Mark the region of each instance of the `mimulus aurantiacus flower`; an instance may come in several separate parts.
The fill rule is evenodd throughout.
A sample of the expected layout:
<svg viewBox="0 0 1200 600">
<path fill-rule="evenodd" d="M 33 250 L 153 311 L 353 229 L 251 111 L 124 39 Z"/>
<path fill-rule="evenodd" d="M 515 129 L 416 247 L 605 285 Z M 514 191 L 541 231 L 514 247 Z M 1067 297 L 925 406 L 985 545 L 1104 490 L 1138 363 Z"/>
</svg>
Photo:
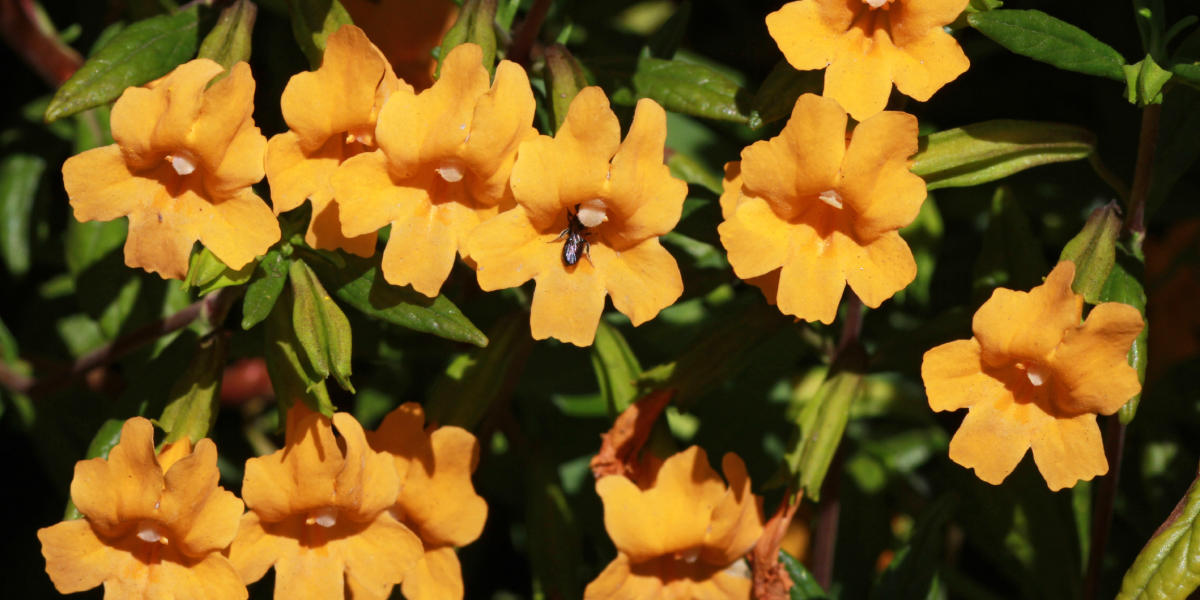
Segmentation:
<svg viewBox="0 0 1200 600">
<path fill-rule="evenodd" d="M 464 593 L 461 569 L 455 549 L 478 539 L 487 517 L 487 504 L 475 491 L 470 478 L 478 463 L 479 445 L 474 435 L 460 427 L 446 426 L 427 431 L 424 426 L 425 416 L 419 403 L 405 403 L 387 415 L 377 431 L 367 434 L 371 447 L 392 457 L 401 482 L 400 493 L 392 509 L 393 516 L 414 531 L 421 539 L 425 555 L 404 576 L 402 591 L 407 600 L 446 600 L 461 599 Z"/>
<path fill-rule="evenodd" d="M 683 181 L 673 178 L 663 161 L 666 130 L 665 111 L 651 99 L 639 100 L 626 140 L 620 141 L 620 125 L 602 89 L 591 86 L 580 91 L 570 106 L 565 121 L 555 137 L 541 136 L 522 145 L 510 182 L 518 206 L 479 226 L 467 247 L 476 264 L 479 286 L 487 291 L 518 286 L 533 278 L 536 283 L 531 310 L 531 334 L 536 340 L 552 337 L 580 346 L 592 344 L 607 294 L 615 307 L 637 325 L 650 319 L 681 296 L 683 288 L 678 264 L 657 240 L 677 224 L 688 188 Z M 588 243 L 591 251 L 584 253 L 578 239 L 560 237 L 571 229 Z M 565 259 L 564 243 L 577 248 L 574 265 Z"/>
<path fill-rule="evenodd" d="M 509 61 L 501 61 L 489 90 L 489 76 L 482 64 L 482 50 L 475 44 L 463 44 L 454 48 L 443 62 L 440 80 L 418 95 L 404 88 L 392 94 L 379 116 L 376 131 L 377 151 L 357 155 L 343 163 L 334 176 L 334 193 L 339 204 L 343 233 L 349 236 L 366 235 L 391 223 L 391 233 L 380 264 L 386 281 L 395 285 L 411 284 L 415 290 L 432 298 L 438 294 L 469 234 L 483 220 L 495 215 L 507 196 L 509 176 L 520 142 L 537 135 L 532 125 L 535 103 L 524 68 Z"/>
<path fill-rule="evenodd" d="M 749 599 L 752 587 L 749 569 L 742 558 L 754 545 L 763 531 L 761 500 L 753 494 L 743 461 L 731 452 L 723 457 L 722 466 L 729 487 L 709 465 L 705 451 L 692 447 L 663 461 L 657 472 L 648 474 L 644 487 L 621 475 L 604 476 L 595 485 L 603 503 L 605 527 L 618 551 L 616 559 L 585 589 L 585 600 L 666 599 Z"/>
<path fill-rule="evenodd" d="M 306 238 L 308 245 L 321 249 L 342 249 L 364 257 L 374 254 L 377 235 L 373 232 L 349 238 L 342 234 L 338 206 L 333 200 L 332 175 L 343 161 L 362 152 L 375 150 L 376 117 L 390 94 L 408 84 L 397 79 L 384 57 L 357 27 L 347 24 L 329 36 L 321 67 L 315 71 L 296 74 L 289 81 L 281 97 L 282 113 L 291 130 L 272 137 L 267 146 L 265 165 L 276 214 L 292 210 L 309 198 L 312 202 L 312 215 Z"/>
<path fill-rule="evenodd" d="M 64 183 L 76 219 L 108 221 L 128 215 L 129 228 L 124 250 L 126 265 L 158 273 L 165 278 L 185 277 L 190 254 L 197 239 L 230 268 L 240 269 L 280 238 L 280 228 L 270 208 L 249 187 L 263 178 L 266 141 L 252 120 L 254 83 L 248 64 L 236 63 L 225 77 L 208 86 L 225 69 L 211 60 L 197 59 L 181 65 L 164 77 L 143 87 L 126 89 L 111 111 L 111 129 L 115 144 L 91 150 L 68 159 L 63 166 Z"/>
<path fill-rule="evenodd" d="M 394 504 L 401 486 L 391 456 L 370 450 L 361 426 L 350 414 L 338 413 L 331 419 L 312 412 L 298 402 L 288 413 L 285 447 L 270 455 L 247 460 L 242 493 L 248 508 L 228 555 L 247 584 L 261 579 L 273 565 L 275 570 L 274 596 L 277 600 L 342 598 L 348 585 L 370 597 L 382 598 L 422 557 L 421 540 L 387 510 Z M 334 437 L 335 425 L 342 438 Z"/>
<path fill-rule="evenodd" d="M 911 157 L 917 150 L 917 121 L 911 114 L 884 111 L 860 123 L 849 137 L 846 133 L 847 115 L 835 101 L 806 93 L 797 100 L 793 113 L 780 135 L 744 148 L 740 164 L 727 165 L 721 204 L 726 220 L 717 228 L 735 274 L 746 280 L 756 279 L 770 299 L 771 285 L 777 281 L 774 297 L 782 313 L 811 321 L 832 322 L 846 284 L 867 306 L 876 307 L 916 278 L 914 255 L 897 231 L 915 218 L 926 195 L 925 181 L 909 171 Z"/>
<path fill-rule="evenodd" d="M 1127 353 L 1144 324 L 1137 309 L 1122 303 L 1103 303 L 1095 306 L 1081 325 L 1083 298 L 1071 290 L 1075 269 L 1072 262 L 1059 262 L 1043 284 L 1026 293 L 998 288 L 973 316 L 973 339 L 950 342 L 927 351 L 922 362 L 922 375 L 931 408 L 936 411 L 970 409 L 948 447 L 951 460 L 974 470 L 979 478 L 995 485 L 1003 481 L 1029 449 L 1049 488 L 1055 491 L 1106 473 L 1108 468 L 1096 414 L 1112 414 L 1141 390 L 1136 371 L 1127 363 Z"/>
<path fill-rule="evenodd" d="M 967 5 L 969 0 L 800 0 L 785 4 L 781 9 L 768 15 L 766 21 L 770 33 L 791 65 L 800 71 L 826 68 L 824 95 L 836 100 L 857 120 L 863 120 L 885 108 L 893 82 L 900 92 L 919 101 L 926 101 L 940 88 L 967 70 L 970 63 L 955 39 L 942 28 L 955 20 Z"/>
<path fill-rule="evenodd" d="M 112 448 L 107 459 L 97 458 L 77 462 L 71 486 L 71 498 L 85 518 L 62 522 L 38 531 L 48 574 L 59 592 L 66 594 L 87 590 L 103 584 L 107 600 L 176 598 L 245 599 L 248 592 L 230 561 L 221 553 L 233 540 L 244 505 L 234 494 L 219 487 L 216 448 L 210 439 L 199 440 L 194 449 L 186 438 L 168 445 L 156 456 L 151 422 L 137 416 L 123 424 L 119 443 Z"/>
</svg>

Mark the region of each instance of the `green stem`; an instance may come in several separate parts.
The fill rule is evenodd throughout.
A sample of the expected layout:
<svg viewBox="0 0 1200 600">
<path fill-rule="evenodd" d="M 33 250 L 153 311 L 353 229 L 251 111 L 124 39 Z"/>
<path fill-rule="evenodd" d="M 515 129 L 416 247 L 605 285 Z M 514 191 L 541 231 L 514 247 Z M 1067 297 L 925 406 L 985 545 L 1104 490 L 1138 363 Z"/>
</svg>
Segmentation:
<svg viewBox="0 0 1200 600">
<path fill-rule="evenodd" d="M 552 4 L 553 0 L 534 0 L 534 3 L 521 25 L 514 35 L 514 40 L 507 53 L 507 59 L 528 68 L 530 61 L 531 50 Z"/>
</svg>

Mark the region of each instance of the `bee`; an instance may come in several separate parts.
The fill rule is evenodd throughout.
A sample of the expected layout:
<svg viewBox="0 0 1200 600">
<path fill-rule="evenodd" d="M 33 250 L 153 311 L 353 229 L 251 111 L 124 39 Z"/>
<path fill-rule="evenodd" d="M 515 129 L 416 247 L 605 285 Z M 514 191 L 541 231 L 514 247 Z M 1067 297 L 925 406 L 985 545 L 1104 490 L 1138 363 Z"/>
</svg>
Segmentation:
<svg viewBox="0 0 1200 600">
<path fill-rule="evenodd" d="M 553 242 L 565 239 L 562 252 L 562 260 L 565 266 L 574 266 L 579 260 L 581 255 L 590 261 L 590 244 L 585 237 L 591 234 L 587 228 L 580 222 L 576 212 L 568 211 L 568 225 Z M 575 209 L 578 210 L 578 204 Z"/>
</svg>

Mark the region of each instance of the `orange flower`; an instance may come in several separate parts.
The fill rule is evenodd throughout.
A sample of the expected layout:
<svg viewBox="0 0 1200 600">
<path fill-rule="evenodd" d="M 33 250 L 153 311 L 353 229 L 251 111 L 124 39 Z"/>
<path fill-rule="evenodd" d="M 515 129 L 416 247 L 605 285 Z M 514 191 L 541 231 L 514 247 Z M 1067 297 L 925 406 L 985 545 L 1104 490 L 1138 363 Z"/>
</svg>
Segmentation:
<svg viewBox="0 0 1200 600">
<path fill-rule="evenodd" d="M 380 113 L 375 134 L 380 149 L 349 158 L 333 177 L 334 192 L 340 206 L 343 233 L 349 236 L 369 234 L 391 223 L 392 230 L 380 265 L 387 281 L 395 285 L 411 284 L 419 293 L 436 297 L 469 233 L 485 218 L 496 215 L 507 195 L 509 176 L 520 142 L 537 135 L 531 124 L 536 107 L 528 79 L 522 67 L 508 61 L 500 61 L 490 90 L 480 48 L 472 43 L 455 47 L 445 59 L 440 80 L 419 95 L 403 88 L 392 95 Z"/>
<path fill-rule="evenodd" d="M 1014 468 L 1031 447 L 1034 460 L 1052 491 L 1107 473 L 1107 463 L 1095 414 L 1112 414 L 1141 390 L 1137 374 L 1125 357 L 1144 324 L 1137 309 L 1122 303 L 1101 303 L 1094 308 L 1081 326 L 1082 298 L 1071 290 L 1075 269 L 1072 262 L 1059 262 L 1043 284 L 1026 293 L 999 288 L 973 317 L 973 339 L 954 341 L 934 348 L 925 353 L 921 371 L 931 408 L 938 411 L 970 409 L 950 444 L 949 457 L 962 466 L 974 469 L 979 479 L 998 485 Z"/>
<path fill-rule="evenodd" d="M 347 25 L 329 36 L 322 64 L 318 71 L 299 73 L 291 78 L 281 97 L 282 114 L 291 131 L 271 137 L 267 147 L 265 166 L 276 214 L 294 209 L 310 198 L 314 207 L 305 242 L 316 248 L 332 250 L 341 248 L 365 258 L 375 252 L 376 236 L 374 232 L 350 238 L 342 234 L 337 203 L 333 202 L 332 176 L 340 164 L 350 157 L 376 148 L 374 134 L 377 115 L 390 94 L 403 87 L 412 92 L 404 82 L 399 81 L 382 55 L 359 28 Z"/>
<path fill-rule="evenodd" d="M 343 0 L 343 4 L 355 22 L 360 25 L 371 39 L 378 42 L 383 53 L 390 62 L 399 76 L 419 90 L 427 89 L 433 82 L 433 74 L 436 63 L 431 51 L 440 44 L 444 35 L 454 23 L 457 15 L 457 5 L 450 0 Z"/>
<path fill-rule="evenodd" d="M 925 182 L 909 171 L 911 155 L 917 151 L 917 119 L 903 112 L 882 112 L 858 125 L 850 138 L 846 135 L 847 115 L 835 101 L 806 93 L 798 99 L 790 119 L 779 136 L 743 149 L 741 162 L 727 165 L 721 206 L 727 218 L 717 229 L 736 275 L 744 279 L 755 279 L 784 314 L 831 324 L 846 284 L 872 309 L 914 280 L 917 268 L 912 253 L 897 231 L 915 218 L 926 195 Z"/>
<path fill-rule="evenodd" d="M 605 526 L 618 550 L 618 557 L 584 590 L 586 600 L 649 598 L 682 599 L 702 598 L 719 599 L 749 599 L 752 587 L 749 570 L 742 558 L 753 546 L 763 531 L 761 500 L 751 493 L 751 485 L 742 460 L 732 453 L 724 455 L 722 465 L 729 487 L 710 466 L 705 451 L 694 446 L 663 461 L 657 473 L 650 475 L 647 485 L 641 487 L 621 475 L 606 476 L 597 482 L 596 489 L 603 502 Z"/>
<path fill-rule="evenodd" d="M 187 438 L 166 446 L 155 456 L 152 424 L 139 416 L 124 423 L 119 443 L 111 449 L 108 459 L 96 458 L 77 462 L 70 495 L 85 519 L 65 521 L 38 531 L 47 571 L 58 591 L 64 594 L 85 591 L 104 583 L 106 599 L 187 597 L 190 591 L 204 589 L 204 598 L 247 598 L 247 591 L 232 564 L 220 553 L 233 539 L 244 507 L 235 495 L 219 487 L 216 448 L 210 439 L 200 440 L 193 449 Z"/>
<path fill-rule="evenodd" d="M 602 89 L 590 86 L 579 93 L 571 104 L 565 121 L 555 137 L 542 136 L 523 144 L 510 181 L 518 207 L 480 226 L 467 244 L 482 289 L 490 291 L 520 285 L 532 278 L 537 282 L 532 302 L 531 331 L 535 339 L 555 338 L 583 347 L 592 343 L 607 293 L 616 309 L 628 316 L 635 326 L 645 322 L 678 299 L 683 289 L 681 275 L 676 262 L 657 240 L 672 229 L 679 220 L 687 188 L 685 182 L 671 177 L 663 161 L 666 126 L 665 111 L 651 99 L 639 100 L 627 138 L 621 143 L 619 124 Z M 590 244 L 590 253 L 569 266 L 564 259 L 564 245 L 574 240 L 558 241 L 570 226 Z"/>
<path fill-rule="evenodd" d="M 242 494 L 250 511 L 243 518 L 229 555 L 245 583 L 259 580 L 273 565 L 275 569 L 275 599 L 341 598 L 347 585 L 376 597 L 383 597 L 421 557 L 423 549 L 419 538 L 386 510 L 395 502 L 400 483 L 390 456 L 369 449 L 362 427 L 349 414 L 337 413 L 331 420 L 296 403 L 288 414 L 285 448 L 267 456 L 247 460 Z M 334 438 L 334 425 L 342 437 Z"/>
<path fill-rule="evenodd" d="M 836 100 L 857 120 L 863 120 L 885 108 L 893 82 L 900 92 L 919 101 L 926 101 L 940 88 L 967 70 L 969 62 L 956 40 L 942 28 L 956 19 L 966 6 L 969 0 L 800 0 L 786 4 L 766 17 L 767 28 L 789 63 L 800 71 L 826 68 L 824 95 Z"/>
<path fill-rule="evenodd" d="M 208 85 L 224 68 L 210 60 L 197 58 L 145 87 L 127 89 L 112 108 L 111 127 L 115 144 L 87 151 L 67 160 L 63 167 L 64 185 L 78 221 L 108 220 L 129 216 L 129 231 L 125 246 L 126 265 L 158 273 L 165 278 L 181 278 L 186 274 L 191 250 L 197 239 L 230 268 L 240 269 L 280 238 L 279 226 L 269 207 L 249 187 L 263 178 L 263 158 L 266 141 L 252 120 L 254 84 L 248 65 L 237 62 L 226 77 Z"/>
<path fill-rule="evenodd" d="M 372 449 L 392 455 L 401 483 L 401 490 L 392 509 L 393 515 L 419 535 L 424 547 L 424 555 L 404 577 L 402 589 L 405 598 L 411 600 L 463 598 L 464 591 L 460 565 L 454 547 L 465 546 L 480 536 L 487 516 L 487 504 L 476 494 L 470 477 L 477 465 L 479 449 L 477 439 L 463 428 L 448 426 L 428 431 L 424 429 L 425 415 L 417 403 L 407 403 L 390 412 L 376 432 L 367 434 Z"/>
</svg>

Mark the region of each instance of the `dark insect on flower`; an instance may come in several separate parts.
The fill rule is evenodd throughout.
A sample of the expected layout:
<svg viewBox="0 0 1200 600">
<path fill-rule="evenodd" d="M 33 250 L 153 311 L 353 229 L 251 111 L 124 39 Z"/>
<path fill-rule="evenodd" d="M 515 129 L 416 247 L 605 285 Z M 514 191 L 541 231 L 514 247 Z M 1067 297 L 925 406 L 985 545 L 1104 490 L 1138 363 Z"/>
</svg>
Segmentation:
<svg viewBox="0 0 1200 600">
<path fill-rule="evenodd" d="M 590 261 L 590 244 L 585 237 L 590 234 L 586 227 L 580 222 L 576 213 L 568 210 L 568 225 L 553 242 L 565 239 L 562 254 L 562 260 L 565 266 L 574 266 L 579 260 L 581 255 Z"/>
</svg>

